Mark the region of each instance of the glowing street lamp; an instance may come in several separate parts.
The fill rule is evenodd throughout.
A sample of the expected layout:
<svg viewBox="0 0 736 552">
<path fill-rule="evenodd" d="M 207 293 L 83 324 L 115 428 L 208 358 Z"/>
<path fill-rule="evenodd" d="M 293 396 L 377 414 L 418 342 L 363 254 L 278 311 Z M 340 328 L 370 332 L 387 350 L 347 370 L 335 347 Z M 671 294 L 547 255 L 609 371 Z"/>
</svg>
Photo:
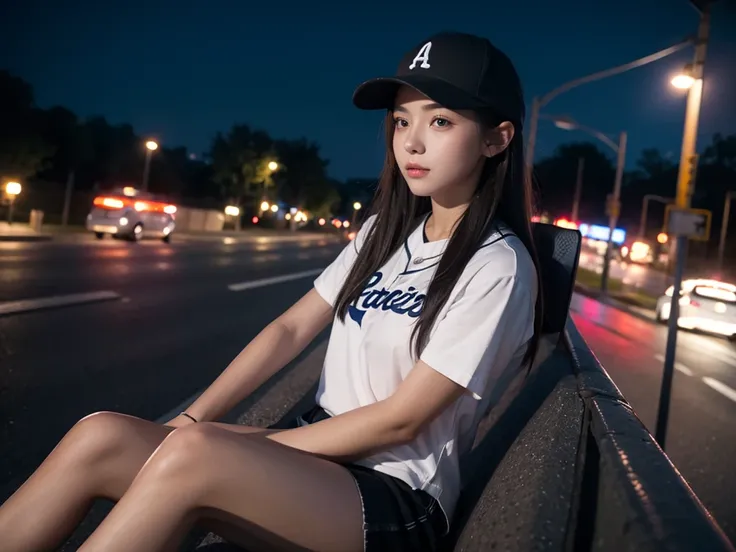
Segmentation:
<svg viewBox="0 0 736 552">
<path fill-rule="evenodd" d="M 22 192 L 22 187 L 20 183 L 15 181 L 8 181 L 5 186 L 5 192 L 9 199 L 8 220 L 7 218 L 8 225 L 12 224 L 12 220 L 14 204 L 16 197 Z"/>
<path fill-rule="evenodd" d="M 279 165 L 278 163 L 274 161 L 270 161 L 267 166 L 269 170 L 269 171 L 273 172 L 279 169 Z"/>
<path fill-rule="evenodd" d="M 142 188 L 143 192 L 148 190 L 148 184 L 150 169 L 151 158 L 154 151 L 158 149 L 159 145 L 158 143 L 152 140 L 148 140 L 145 144 L 146 150 L 146 155 L 144 169 Z"/>
<path fill-rule="evenodd" d="M 695 81 L 694 77 L 692 75 L 685 73 L 676 75 L 671 81 L 671 84 L 676 88 L 685 90 L 690 89 L 693 85 Z"/>
</svg>

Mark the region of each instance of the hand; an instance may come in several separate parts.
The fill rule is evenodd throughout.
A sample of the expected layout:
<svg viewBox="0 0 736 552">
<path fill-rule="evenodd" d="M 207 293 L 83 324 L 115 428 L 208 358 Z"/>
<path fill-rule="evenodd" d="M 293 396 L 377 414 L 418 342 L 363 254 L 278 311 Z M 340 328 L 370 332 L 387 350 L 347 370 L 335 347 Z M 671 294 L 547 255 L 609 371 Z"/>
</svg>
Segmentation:
<svg viewBox="0 0 736 552">
<path fill-rule="evenodd" d="M 167 426 L 177 428 L 187 425 L 196 423 L 189 418 L 182 415 L 178 415 L 163 425 Z"/>
</svg>

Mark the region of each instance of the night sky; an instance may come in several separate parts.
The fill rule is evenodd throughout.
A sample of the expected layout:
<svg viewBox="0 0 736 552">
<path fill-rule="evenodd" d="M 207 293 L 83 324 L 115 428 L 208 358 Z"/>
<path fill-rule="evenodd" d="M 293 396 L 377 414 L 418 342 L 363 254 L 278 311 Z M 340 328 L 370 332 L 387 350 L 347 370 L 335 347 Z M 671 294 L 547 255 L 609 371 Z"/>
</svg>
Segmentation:
<svg viewBox="0 0 736 552">
<path fill-rule="evenodd" d="M 567 80 L 636 59 L 674 44 L 696 30 L 699 16 L 687 0 L 547 0 L 411 2 L 274 2 L 261 4 L 251 1 L 89 1 L 43 2 L 4 2 L 0 15 L 0 66 L 32 83 L 39 106 L 64 105 L 82 116 L 103 115 L 114 123 L 130 122 L 140 135 L 155 137 L 167 146 L 183 145 L 198 154 L 206 150 L 214 134 L 240 121 L 268 131 L 275 137 L 293 138 L 305 136 L 319 142 L 333 177 L 376 177 L 382 159 L 381 114 L 357 111 L 350 102 L 354 86 L 371 77 L 392 74 L 403 52 L 436 31 L 457 30 L 484 35 L 511 57 L 521 75 L 529 106 L 532 96 L 546 92 Z M 552 101 L 544 112 L 569 115 L 581 123 L 611 134 L 629 131 L 629 168 L 643 147 L 656 147 L 678 159 L 685 108 L 684 93 L 671 87 L 668 80 L 692 58 L 692 47 L 654 64 L 574 90 Z M 736 11 L 731 0 L 721 0 L 714 5 L 699 141 L 700 151 L 714 132 L 736 133 Z M 537 160 L 563 142 L 587 139 L 585 134 L 562 131 L 542 120 L 538 136 Z"/>
</svg>

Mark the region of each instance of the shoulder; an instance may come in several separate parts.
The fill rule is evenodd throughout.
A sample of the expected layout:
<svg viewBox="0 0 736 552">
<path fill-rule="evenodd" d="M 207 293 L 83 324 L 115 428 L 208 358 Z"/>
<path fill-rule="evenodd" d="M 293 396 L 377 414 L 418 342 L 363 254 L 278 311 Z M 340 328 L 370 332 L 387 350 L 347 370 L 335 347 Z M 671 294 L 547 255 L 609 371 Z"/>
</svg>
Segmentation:
<svg viewBox="0 0 736 552">
<path fill-rule="evenodd" d="M 475 287 L 492 287 L 503 281 L 512 280 L 514 287 L 527 292 L 536 300 L 538 284 L 537 271 L 530 252 L 519 237 L 515 235 L 511 229 L 503 225 L 500 226 L 487 238 L 471 259 L 462 278 L 466 284 Z"/>
<path fill-rule="evenodd" d="M 367 239 L 375 223 L 377 218 L 377 214 L 375 214 L 368 217 L 360 226 L 354 240 L 353 241 L 353 245 L 357 252 L 363 245 Z"/>
</svg>

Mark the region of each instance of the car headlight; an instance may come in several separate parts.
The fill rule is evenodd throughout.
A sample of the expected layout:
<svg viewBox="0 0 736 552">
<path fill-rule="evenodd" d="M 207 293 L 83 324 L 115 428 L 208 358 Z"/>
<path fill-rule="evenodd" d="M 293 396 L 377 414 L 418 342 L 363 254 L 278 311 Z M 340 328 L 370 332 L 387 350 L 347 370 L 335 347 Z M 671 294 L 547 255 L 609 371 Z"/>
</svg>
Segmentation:
<svg viewBox="0 0 736 552">
<path fill-rule="evenodd" d="M 127 225 L 129 221 L 127 217 L 121 217 L 119 220 L 120 227 L 121 226 L 125 226 Z"/>
</svg>

